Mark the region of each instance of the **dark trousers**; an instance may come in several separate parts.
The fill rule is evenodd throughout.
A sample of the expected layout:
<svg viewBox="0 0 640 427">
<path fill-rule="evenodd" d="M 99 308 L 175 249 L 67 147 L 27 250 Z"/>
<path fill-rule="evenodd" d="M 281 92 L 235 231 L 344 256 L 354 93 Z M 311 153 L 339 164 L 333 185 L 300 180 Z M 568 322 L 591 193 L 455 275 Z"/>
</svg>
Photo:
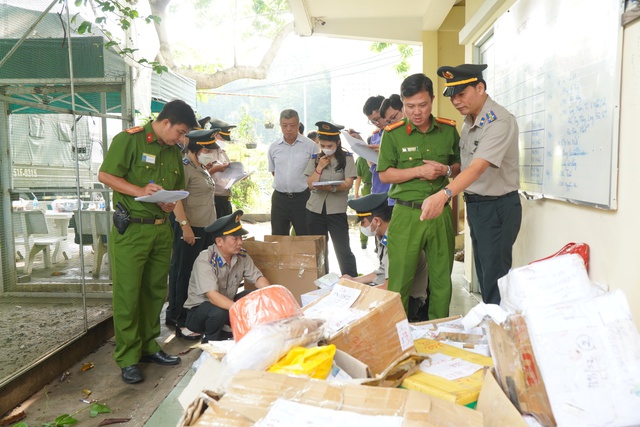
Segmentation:
<svg viewBox="0 0 640 427">
<path fill-rule="evenodd" d="M 168 306 L 166 312 L 166 319 L 171 323 L 176 323 L 178 327 L 184 327 L 186 319 L 186 311 L 183 306 L 188 296 L 188 291 L 189 281 L 194 262 L 199 254 L 208 247 L 213 244 L 213 239 L 211 234 L 205 232 L 203 227 L 191 227 L 195 236 L 200 238 L 195 240 L 193 247 L 182 240 L 182 229 L 178 223 L 173 221 L 172 225 L 174 238 L 173 243 L 173 250 L 170 267 L 169 280 Z"/>
<path fill-rule="evenodd" d="M 299 193 L 281 193 L 275 190 L 272 195 L 271 212 L 271 219 L 272 235 L 290 235 L 290 229 L 293 224 L 296 236 L 300 236 L 309 235 L 306 218 L 306 204 L 310 194 L 309 189 Z"/>
<path fill-rule="evenodd" d="M 496 200 L 471 202 L 467 201 L 466 207 L 474 255 L 474 261 L 484 303 L 499 304 L 501 299 L 497 283 L 498 279 L 507 274 L 512 264 L 512 247 L 517 237 L 520 228 L 522 216 L 522 209 L 520 199 L 517 192 L 512 192 Z"/>
<path fill-rule="evenodd" d="M 186 320 L 186 327 L 190 330 L 194 332 L 202 333 L 208 341 L 216 341 L 221 339 L 222 330 L 225 325 L 229 325 L 229 311 L 215 305 L 208 301 L 206 301 L 201 304 L 188 310 Z M 234 302 L 250 293 L 252 291 L 246 290 L 239 293 L 234 297 Z"/>
<path fill-rule="evenodd" d="M 330 235 L 342 275 L 347 274 L 353 277 L 357 277 L 357 267 L 355 257 L 350 248 L 349 235 L 349 227 L 346 213 L 333 214 L 327 215 L 325 206 L 321 214 L 314 213 L 308 210 L 306 211 L 307 217 L 308 230 L 310 235 L 323 235 L 327 237 Z"/>
<path fill-rule="evenodd" d="M 216 215 L 218 219 L 224 216 L 230 215 L 233 213 L 231 204 L 229 196 L 215 196 L 214 200 L 216 211 Z"/>
</svg>

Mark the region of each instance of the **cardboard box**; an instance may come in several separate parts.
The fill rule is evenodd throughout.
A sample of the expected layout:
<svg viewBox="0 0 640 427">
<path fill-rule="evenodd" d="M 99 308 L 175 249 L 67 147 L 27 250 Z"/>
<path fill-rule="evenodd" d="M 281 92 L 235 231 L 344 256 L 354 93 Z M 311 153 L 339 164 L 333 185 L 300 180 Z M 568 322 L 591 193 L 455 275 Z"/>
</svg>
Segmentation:
<svg viewBox="0 0 640 427">
<path fill-rule="evenodd" d="M 314 281 L 325 274 L 325 256 L 326 244 L 324 236 L 274 236 L 266 235 L 263 241 L 247 240 L 243 241 L 243 247 L 251 257 L 257 267 L 272 284 L 280 284 L 289 289 L 301 305 L 301 295 L 317 289 Z M 252 284 L 245 284 L 245 289 L 256 289 Z"/>
<path fill-rule="evenodd" d="M 484 415 L 484 425 L 488 427 L 493 426 L 528 427 L 529 425 L 503 392 L 492 373 L 488 372 L 485 376 L 480 394 L 478 400 L 476 410 L 480 412 Z"/>
<path fill-rule="evenodd" d="M 534 415 L 543 426 L 555 426 L 556 424 L 544 383 L 531 343 L 525 321 L 522 315 L 510 315 L 502 326 L 489 320 L 489 338 L 492 355 L 495 365 L 498 381 L 503 390 L 509 397 L 514 406 L 522 413 Z"/>
<path fill-rule="evenodd" d="M 366 364 L 375 377 L 381 377 L 387 374 L 394 365 L 411 355 L 415 354 L 415 349 L 409 326 L 401 299 L 398 293 L 375 288 L 345 279 L 341 279 L 333 288 L 341 286 L 357 290 L 360 294 L 350 308 L 364 312 L 363 316 L 345 326 L 334 335 L 328 338 L 327 342 L 335 345 L 338 349 L 342 350 Z M 324 300 L 331 297 L 331 293 L 302 308 L 306 315 Z"/>
<path fill-rule="evenodd" d="M 305 293 L 300 296 L 301 300 L 301 303 L 302 307 L 308 305 L 314 301 L 325 295 L 331 291 L 328 289 L 315 289 L 315 290 Z"/>
<path fill-rule="evenodd" d="M 420 371 L 406 378 L 402 383 L 402 387 L 422 392 L 462 405 L 471 405 L 477 401 L 482 385 L 486 369 L 480 369 L 472 374 L 455 380 L 450 380 L 440 376 Z M 433 340 L 425 339 L 415 340 L 416 349 L 419 353 L 434 356 L 438 354 L 460 359 L 488 368 L 494 366 L 491 357 L 484 356 Z"/>
<path fill-rule="evenodd" d="M 207 401 L 208 407 L 198 417 L 198 412 L 202 406 L 202 398 L 197 399 L 187 412 L 190 416 L 189 425 L 183 419 L 180 425 L 207 426 L 248 427 L 265 418 L 268 414 L 273 415 L 279 404 L 284 403 L 295 405 L 310 405 L 309 409 L 322 414 L 322 419 L 332 421 L 337 425 L 345 425 L 343 416 L 353 413 L 374 416 L 385 416 L 394 417 L 404 427 L 425 427 L 440 426 L 479 427 L 483 426 L 483 415 L 479 412 L 436 398 L 408 390 L 350 385 L 338 386 L 319 380 L 307 379 L 256 371 L 242 371 L 235 376 L 227 393 L 217 403 L 212 399 Z M 304 425 L 304 417 L 308 411 L 301 411 L 294 415 L 287 415 L 288 425 Z M 320 418 L 316 415 L 314 422 Z"/>
</svg>

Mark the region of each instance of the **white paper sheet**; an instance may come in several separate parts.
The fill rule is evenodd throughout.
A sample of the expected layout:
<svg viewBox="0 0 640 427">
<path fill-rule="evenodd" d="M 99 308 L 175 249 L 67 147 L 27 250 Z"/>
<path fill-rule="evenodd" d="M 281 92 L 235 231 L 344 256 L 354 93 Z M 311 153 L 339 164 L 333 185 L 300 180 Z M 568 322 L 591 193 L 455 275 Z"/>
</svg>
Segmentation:
<svg viewBox="0 0 640 427">
<path fill-rule="evenodd" d="M 346 426 L 391 427 L 401 427 L 403 422 L 403 417 L 397 416 L 373 415 L 366 415 L 348 411 L 340 411 L 332 409 L 328 409 L 290 401 L 283 399 L 278 399 L 273 405 L 266 416 L 255 424 L 256 427 L 298 427 L 302 426 L 309 427 Z"/>
<path fill-rule="evenodd" d="M 312 186 L 316 186 L 335 185 L 339 185 L 345 182 L 344 180 L 334 180 L 332 181 L 328 181 L 312 182 Z"/>
<path fill-rule="evenodd" d="M 343 130 L 341 132 L 353 151 L 360 156 L 373 163 L 377 163 L 378 159 L 378 154 L 376 151 L 369 147 L 365 141 L 352 137 L 347 131 Z"/>
<path fill-rule="evenodd" d="M 178 190 L 174 191 L 164 190 L 160 190 L 151 195 L 136 197 L 135 199 L 136 201 L 152 203 L 172 203 L 185 198 L 189 195 L 189 191 Z"/>
<path fill-rule="evenodd" d="M 331 289 L 340 279 L 340 278 L 337 274 L 333 273 L 329 273 L 315 280 L 314 283 L 318 288 Z"/>
<path fill-rule="evenodd" d="M 420 370 L 429 374 L 436 375 L 449 380 L 454 380 L 471 375 L 477 371 L 484 368 L 482 365 L 475 364 L 459 358 L 455 358 L 439 353 L 437 353 L 430 356 L 430 359 L 421 363 Z"/>
<path fill-rule="evenodd" d="M 240 162 L 230 162 L 228 167 L 224 171 L 215 173 L 215 177 L 221 179 L 234 180 L 238 180 L 247 176 L 251 174 L 250 172 L 245 172 L 244 165 Z"/>
</svg>

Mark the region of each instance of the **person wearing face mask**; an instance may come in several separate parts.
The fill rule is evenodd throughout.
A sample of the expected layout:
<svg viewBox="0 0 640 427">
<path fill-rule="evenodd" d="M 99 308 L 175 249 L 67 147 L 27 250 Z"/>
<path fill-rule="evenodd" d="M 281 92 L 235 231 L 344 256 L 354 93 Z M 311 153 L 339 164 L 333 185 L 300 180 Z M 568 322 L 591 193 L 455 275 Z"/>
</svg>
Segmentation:
<svg viewBox="0 0 640 427">
<path fill-rule="evenodd" d="M 214 199 L 214 192 L 215 184 L 207 168 L 215 159 L 214 150 L 218 148 L 215 135 L 220 130 L 216 128 L 207 130 L 196 130 L 187 134 L 188 143 L 185 148 L 183 160 L 185 175 L 185 189 L 190 192 L 188 197 L 177 202 L 175 210 L 175 220 L 173 224 L 174 240 L 171 268 L 169 278 L 169 285 L 168 306 L 166 310 L 167 323 L 176 327 L 176 336 L 189 340 L 197 340 L 201 338 L 201 334 L 193 332 L 185 327 L 186 311 L 183 306 L 187 298 L 189 280 L 193 264 L 199 253 L 213 243 L 212 234 L 205 231 L 205 227 L 214 222 L 217 218 Z"/>
<path fill-rule="evenodd" d="M 228 183 L 227 179 L 220 178 L 220 173 L 226 170 L 229 166 L 230 160 L 225 150 L 226 142 L 231 141 L 230 133 L 232 129 L 237 126 L 231 125 L 219 119 L 213 118 L 209 120 L 212 129 L 213 127 L 221 130 L 215 134 L 216 141 L 216 145 L 213 149 L 213 160 L 208 169 L 214 180 L 215 184 L 215 204 L 218 217 L 229 215 L 232 213 L 232 206 L 230 201 L 231 197 L 231 189 L 225 188 Z"/>
<path fill-rule="evenodd" d="M 343 277 L 360 283 L 373 285 L 387 290 L 389 260 L 387 248 L 387 231 L 393 210 L 387 203 L 388 193 L 379 193 L 365 196 L 358 199 L 353 199 L 348 202 L 348 206 L 356 212 L 357 220 L 360 224 L 360 229 L 362 233 L 370 237 L 377 236 L 379 266 L 376 270 L 368 274 L 356 277 L 345 275 Z M 407 316 L 410 322 L 416 322 L 428 320 L 427 310 L 428 288 L 428 281 L 426 259 L 423 252 L 418 261 L 412 286 L 409 295 L 409 308 Z"/>
<path fill-rule="evenodd" d="M 331 238 L 342 274 L 348 274 L 355 277 L 357 273 L 356 259 L 350 248 L 349 237 L 349 228 L 346 213 L 348 194 L 357 175 L 352 153 L 342 149 L 340 138 L 340 130 L 345 127 L 322 121 L 316 123 L 318 143 L 321 150 L 320 154 L 314 154 L 308 163 L 305 173 L 311 194 L 306 205 L 307 227 L 310 235 L 324 235 Z M 322 185 L 314 185 L 314 183 L 336 181 L 336 184 Z"/>
</svg>

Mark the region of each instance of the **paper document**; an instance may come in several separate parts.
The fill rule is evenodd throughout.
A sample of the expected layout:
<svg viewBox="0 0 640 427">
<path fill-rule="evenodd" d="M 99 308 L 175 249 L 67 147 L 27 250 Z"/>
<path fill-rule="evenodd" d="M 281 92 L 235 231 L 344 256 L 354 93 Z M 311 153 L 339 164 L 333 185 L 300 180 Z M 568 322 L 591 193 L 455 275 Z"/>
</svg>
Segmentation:
<svg viewBox="0 0 640 427">
<path fill-rule="evenodd" d="M 135 199 L 136 201 L 152 203 L 172 203 L 185 198 L 189 195 L 189 191 L 178 190 L 174 191 L 164 190 L 160 190 L 151 195 L 136 197 Z"/>
<path fill-rule="evenodd" d="M 240 162 L 231 162 L 226 170 L 221 172 L 218 172 L 214 174 L 217 179 L 228 180 L 228 181 L 224 188 L 226 190 L 230 189 L 233 185 L 245 179 L 250 176 L 252 172 L 246 172 L 242 163 Z"/>
<path fill-rule="evenodd" d="M 340 278 L 337 274 L 333 273 L 329 273 L 315 280 L 314 283 L 319 288 L 324 289 L 328 289 L 330 290 L 340 279 Z"/>
<path fill-rule="evenodd" d="M 314 182 L 313 181 L 312 186 L 316 186 L 335 185 L 339 185 L 345 182 L 344 180 L 335 180 L 331 181 L 326 181 Z"/>
<path fill-rule="evenodd" d="M 370 148 L 366 142 L 360 139 L 355 138 L 346 131 L 342 130 L 341 132 L 343 136 L 347 141 L 353 151 L 361 157 L 365 158 L 366 160 L 377 164 L 378 158 L 378 153 L 374 149 Z"/>
<path fill-rule="evenodd" d="M 426 373 L 438 376 L 452 381 L 471 375 L 477 371 L 484 368 L 482 365 L 475 364 L 459 358 L 455 358 L 442 354 L 435 354 L 430 355 L 430 359 L 421 363 L 420 370 Z"/>
</svg>

